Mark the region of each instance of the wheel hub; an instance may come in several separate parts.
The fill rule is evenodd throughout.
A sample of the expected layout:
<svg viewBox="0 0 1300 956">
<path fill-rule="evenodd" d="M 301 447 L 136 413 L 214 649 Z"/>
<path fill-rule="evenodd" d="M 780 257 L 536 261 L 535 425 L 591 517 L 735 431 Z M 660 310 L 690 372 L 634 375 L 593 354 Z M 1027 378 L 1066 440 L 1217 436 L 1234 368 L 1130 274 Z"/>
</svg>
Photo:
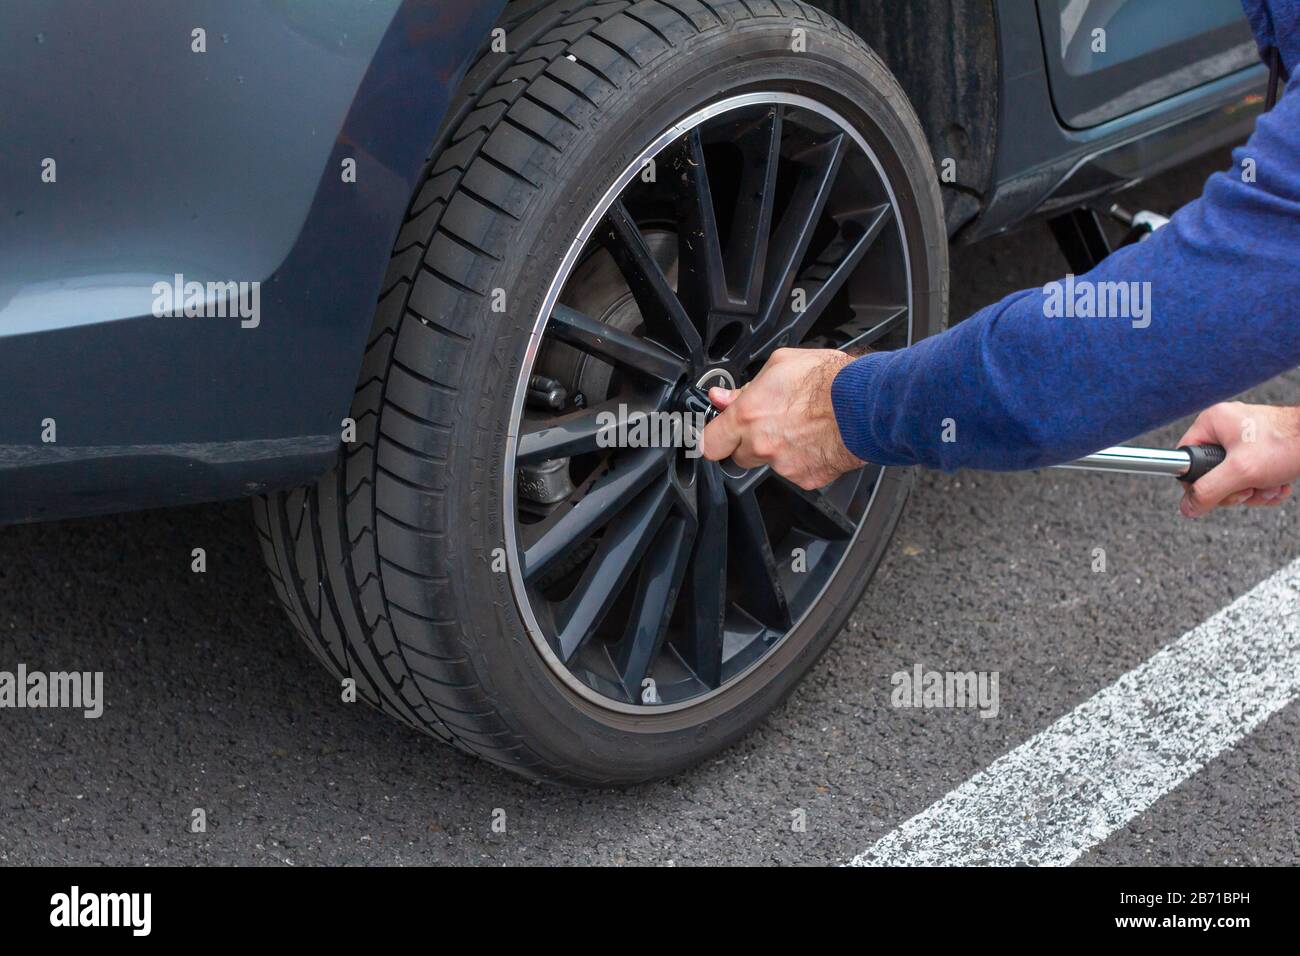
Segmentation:
<svg viewBox="0 0 1300 956">
<path fill-rule="evenodd" d="M 736 387 L 735 379 L 728 370 L 720 368 L 714 368 L 704 373 L 694 385 L 685 384 L 678 390 L 675 403 L 679 410 L 701 416 L 705 422 L 711 421 L 721 413 L 713 404 L 708 395 L 709 390 L 714 387 L 732 389 Z"/>
<path fill-rule="evenodd" d="M 726 368 L 713 368 L 703 374 L 696 383 L 696 388 L 703 392 L 706 396 L 710 389 L 717 387 L 733 391 L 737 386 L 736 378 Z"/>
</svg>

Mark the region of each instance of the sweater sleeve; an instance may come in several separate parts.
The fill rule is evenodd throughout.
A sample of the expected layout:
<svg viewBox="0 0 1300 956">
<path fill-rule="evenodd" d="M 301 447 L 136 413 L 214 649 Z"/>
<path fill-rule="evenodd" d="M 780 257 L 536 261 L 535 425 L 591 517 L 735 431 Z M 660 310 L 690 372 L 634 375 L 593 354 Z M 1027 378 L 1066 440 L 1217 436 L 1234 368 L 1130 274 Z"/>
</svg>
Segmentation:
<svg viewBox="0 0 1300 956">
<path fill-rule="evenodd" d="M 861 459 L 889 465 L 1016 470 L 1061 463 L 1123 441 L 1226 398 L 1300 364 L 1300 81 L 1295 80 L 1274 110 L 1261 118 L 1249 142 L 1235 151 L 1233 168 L 1211 177 L 1204 192 L 1147 241 L 1118 250 L 1087 275 L 1015 293 L 943 333 L 896 352 L 870 354 L 844 367 L 833 384 L 831 397 L 845 445 Z"/>
</svg>

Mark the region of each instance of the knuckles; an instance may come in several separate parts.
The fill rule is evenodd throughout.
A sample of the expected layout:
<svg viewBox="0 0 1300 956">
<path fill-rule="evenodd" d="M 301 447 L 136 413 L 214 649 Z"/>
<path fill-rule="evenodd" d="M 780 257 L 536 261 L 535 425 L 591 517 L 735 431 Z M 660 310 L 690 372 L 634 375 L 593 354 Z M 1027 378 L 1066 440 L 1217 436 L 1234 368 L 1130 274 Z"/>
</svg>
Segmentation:
<svg viewBox="0 0 1300 956">
<path fill-rule="evenodd" d="M 744 402 L 743 400 L 738 402 L 730 409 L 734 414 L 735 420 L 740 424 L 744 426 L 752 425 L 757 421 L 759 417 L 756 406 L 753 402 Z"/>
<path fill-rule="evenodd" d="M 1263 463 L 1254 456 L 1247 456 L 1246 460 L 1242 461 L 1236 470 L 1242 484 L 1251 487 L 1260 487 L 1263 483 Z"/>
<path fill-rule="evenodd" d="M 750 443 L 750 449 L 755 456 L 765 461 L 771 461 L 776 458 L 779 450 L 777 444 L 767 437 L 760 435 L 756 435 Z"/>
</svg>

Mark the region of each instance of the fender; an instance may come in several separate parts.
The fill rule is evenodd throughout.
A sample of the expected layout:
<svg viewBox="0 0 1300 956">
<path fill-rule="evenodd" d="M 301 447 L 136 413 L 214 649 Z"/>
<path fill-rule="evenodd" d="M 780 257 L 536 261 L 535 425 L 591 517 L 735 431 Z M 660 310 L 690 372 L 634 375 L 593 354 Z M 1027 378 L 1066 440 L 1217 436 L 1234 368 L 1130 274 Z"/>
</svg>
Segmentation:
<svg viewBox="0 0 1300 956">
<path fill-rule="evenodd" d="M 455 91 L 505 5 L 504 0 L 320 0 L 310 5 L 272 0 L 231 11 L 219 0 L 181 0 L 142 11 L 132 0 L 103 0 L 89 8 L 75 0 L 9 0 L 0 14 L 0 98 L 7 110 L 0 165 L 0 522 L 46 519 L 235 497 L 310 482 L 334 461 L 384 274 L 402 219 Z M 257 302 L 257 316 L 201 293 L 158 310 L 163 289 L 238 288 L 241 302 Z"/>
</svg>

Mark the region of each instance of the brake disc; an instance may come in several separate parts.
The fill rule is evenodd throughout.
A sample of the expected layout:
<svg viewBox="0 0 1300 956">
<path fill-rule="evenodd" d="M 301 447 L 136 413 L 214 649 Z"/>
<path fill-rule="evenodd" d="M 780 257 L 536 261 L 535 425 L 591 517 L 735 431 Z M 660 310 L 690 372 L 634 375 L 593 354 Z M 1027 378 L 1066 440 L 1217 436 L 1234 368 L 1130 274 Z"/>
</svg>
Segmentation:
<svg viewBox="0 0 1300 956">
<path fill-rule="evenodd" d="M 614 394 L 618 384 L 614 367 L 562 343 L 548 343 L 537 362 L 528 399 L 530 405 L 552 413 L 578 410 L 605 401 Z M 644 323 L 635 301 L 614 259 L 601 249 L 576 268 L 569 291 L 562 303 L 621 331 L 639 335 Z M 576 491 L 569 458 L 548 460 L 518 469 L 518 493 L 521 500 L 549 509 L 567 499 Z M 647 245 L 675 291 L 678 273 L 678 242 L 676 234 L 667 230 L 646 230 Z"/>
</svg>

